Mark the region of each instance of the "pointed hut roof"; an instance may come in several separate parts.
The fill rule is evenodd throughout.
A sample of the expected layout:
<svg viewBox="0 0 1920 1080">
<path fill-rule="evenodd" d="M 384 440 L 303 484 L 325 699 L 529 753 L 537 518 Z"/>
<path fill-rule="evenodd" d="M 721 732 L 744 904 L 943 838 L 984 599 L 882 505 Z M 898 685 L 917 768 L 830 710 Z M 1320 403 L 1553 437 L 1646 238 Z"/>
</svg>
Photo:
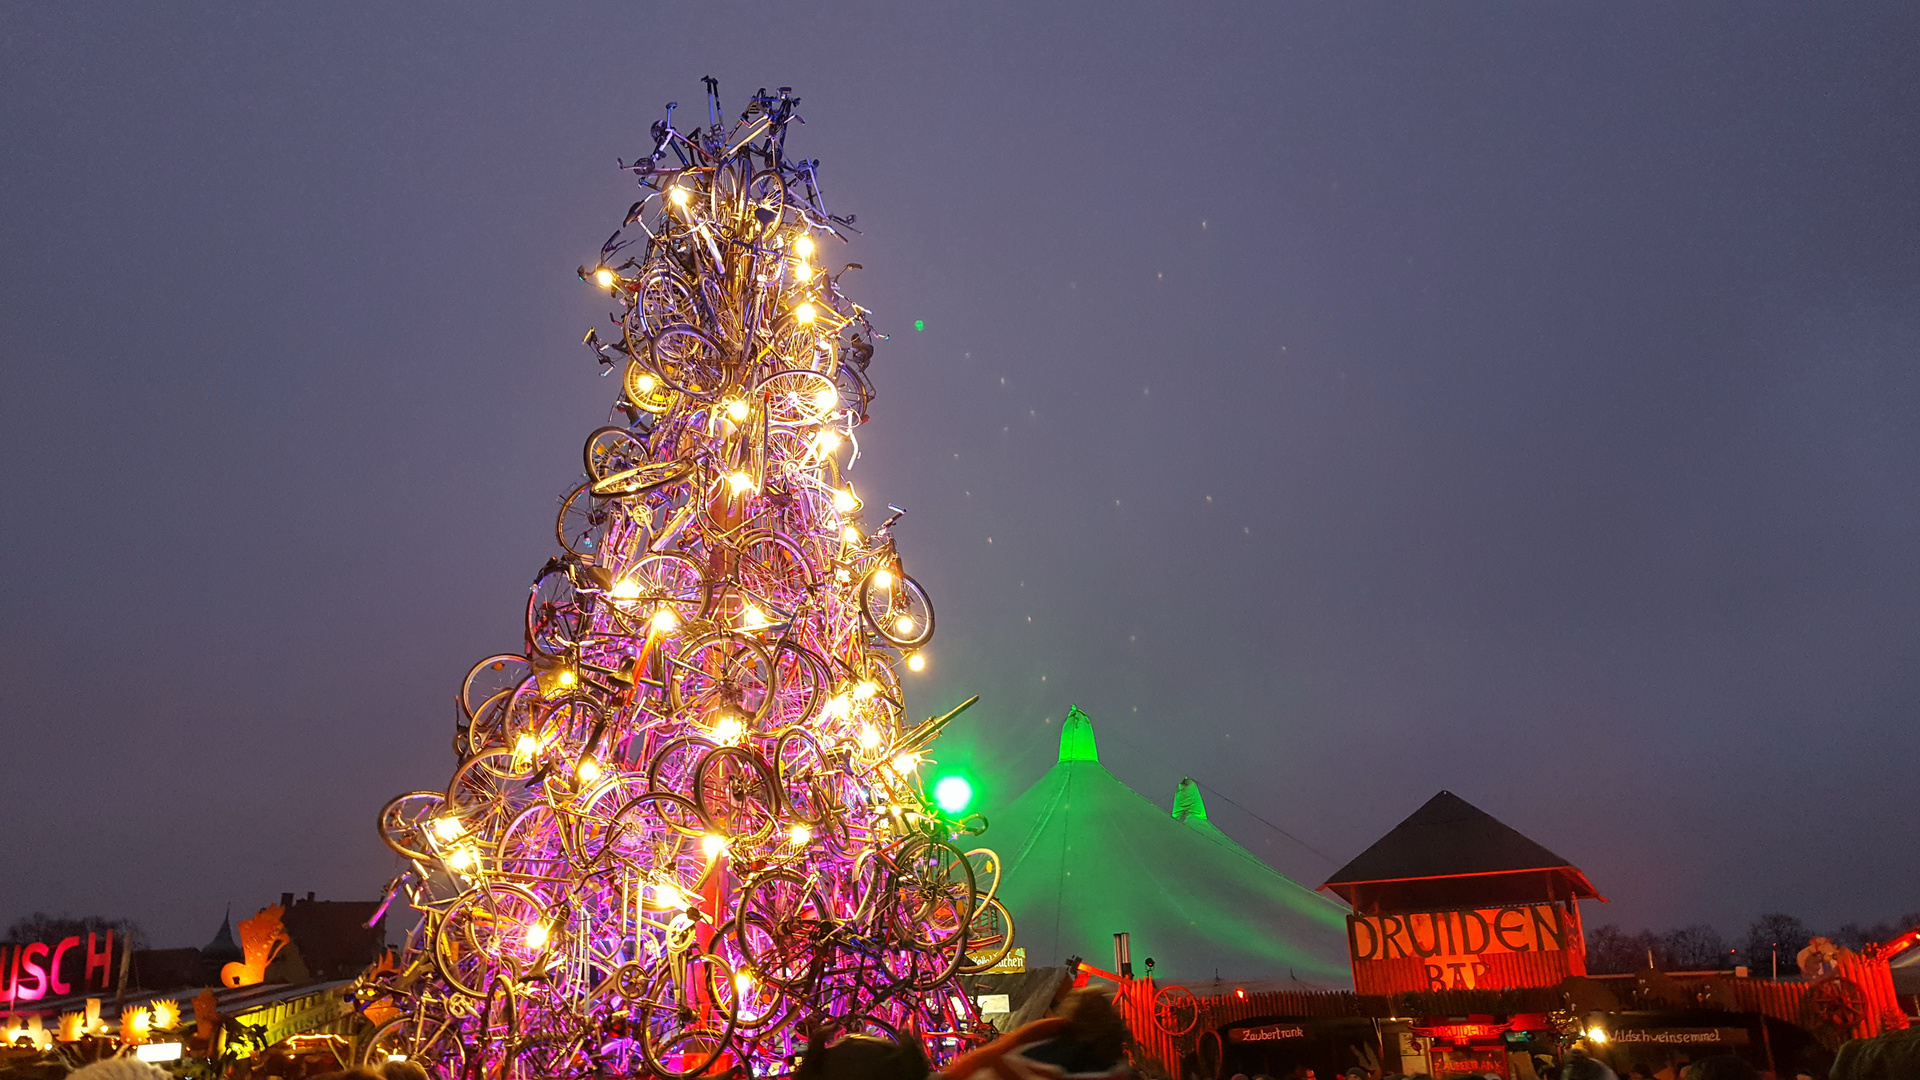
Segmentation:
<svg viewBox="0 0 1920 1080">
<path fill-rule="evenodd" d="M 201 951 L 202 955 L 209 958 L 228 959 L 243 959 L 243 951 L 236 940 L 232 925 L 231 914 L 229 905 L 220 928 L 214 937 Z"/>
<path fill-rule="evenodd" d="M 1341 869 L 1321 887 L 1340 895 L 1358 910 L 1412 909 L 1427 905 L 1557 899 L 1605 899 L 1572 863 L 1445 789 Z"/>
<path fill-rule="evenodd" d="M 1111 963 L 1113 933 L 1129 932 L 1136 973 L 1144 973 L 1144 959 L 1155 958 L 1155 976 L 1171 981 L 1296 979 L 1322 986 L 1342 986 L 1351 981 L 1344 937 L 1344 908 L 1265 865 L 1208 823 L 1195 785 L 1177 800 L 1175 817 L 1133 791 L 1100 765 L 1091 721 L 1075 706 L 1062 725 L 1059 760 L 1047 774 L 995 816 L 984 839 L 1005 861 L 998 895 L 1015 917 L 1016 943 L 1027 950 L 1029 967 L 1059 964 L 1069 954 L 1103 967 Z"/>
</svg>

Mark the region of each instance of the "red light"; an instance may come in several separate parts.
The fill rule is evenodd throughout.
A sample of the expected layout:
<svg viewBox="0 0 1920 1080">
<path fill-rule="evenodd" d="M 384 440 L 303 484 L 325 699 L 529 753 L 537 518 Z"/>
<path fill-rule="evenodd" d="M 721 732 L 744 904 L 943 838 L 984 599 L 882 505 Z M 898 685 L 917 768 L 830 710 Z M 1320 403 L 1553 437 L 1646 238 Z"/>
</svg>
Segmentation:
<svg viewBox="0 0 1920 1080">
<path fill-rule="evenodd" d="M 1243 988 L 1235 988 L 1235 996 L 1240 999 L 1245 999 L 1247 995 Z"/>
</svg>

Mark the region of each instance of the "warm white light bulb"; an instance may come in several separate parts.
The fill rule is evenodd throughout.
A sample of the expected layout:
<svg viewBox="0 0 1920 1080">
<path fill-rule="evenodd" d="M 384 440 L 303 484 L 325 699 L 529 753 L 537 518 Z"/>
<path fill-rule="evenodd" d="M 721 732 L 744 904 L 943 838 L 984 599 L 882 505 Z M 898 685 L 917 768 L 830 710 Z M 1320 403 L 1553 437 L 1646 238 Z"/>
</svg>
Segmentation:
<svg viewBox="0 0 1920 1080">
<path fill-rule="evenodd" d="M 839 391 L 832 387 L 822 387 L 815 392 L 814 403 L 817 409 L 824 412 L 833 409 L 839 402 Z M 834 438 L 836 444 L 838 440 L 837 434 Z"/>
<path fill-rule="evenodd" d="M 925 669 L 927 662 L 925 656 L 920 653 L 916 653 L 909 657 L 907 662 L 909 669 L 916 672 Z"/>
<path fill-rule="evenodd" d="M 580 778 L 584 781 L 590 783 L 599 777 L 602 771 L 600 766 L 590 758 L 581 762 L 577 771 Z"/>
<path fill-rule="evenodd" d="M 795 254 L 804 259 L 809 257 L 815 252 L 815 243 L 810 236 L 801 236 L 795 242 L 793 248 Z"/>
<path fill-rule="evenodd" d="M 916 770 L 919 763 L 916 755 L 910 754 L 904 754 L 896 757 L 890 762 L 891 768 L 897 773 L 904 776 Z"/>
<path fill-rule="evenodd" d="M 651 394 L 655 388 L 656 384 L 656 380 L 653 375 L 646 373 L 642 373 L 637 377 L 636 382 L 638 389 L 644 394 Z"/>
<path fill-rule="evenodd" d="M 883 568 L 875 571 L 872 576 L 873 587 L 883 590 L 891 589 L 892 583 L 892 573 L 888 570 Z"/>
<path fill-rule="evenodd" d="M 637 598 L 640 593 L 639 585 L 631 579 L 624 579 L 614 584 L 609 594 L 612 598 L 627 600 Z"/>
<path fill-rule="evenodd" d="M 662 607 L 651 617 L 650 624 L 653 631 L 659 633 L 667 633 L 672 631 L 678 626 L 678 616 L 672 607 Z"/>
<path fill-rule="evenodd" d="M 752 489 L 754 485 L 752 477 L 744 471 L 737 471 L 727 476 L 727 481 L 736 494 L 743 494 Z"/>
<path fill-rule="evenodd" d="M 859 500 L 850 489 L 836 489 L 833 495 L 833 503 L 836 510 L 842 514 L 851 513 L 859 504 Z"/>
<path fill-rule="evenodd" d="M 716 859 L 727 850 L 728 842 L 726 838 L 718 834 L 710 833 L 702 837 L 702 846 L 705 856 L 710 860 Z"/>
<path fill-rule="evenodd" d="M 843 529 L 843 538 L 846 543 L 858 543 L 862 538 L 859 529 L 855 526 L 850 524 Z"/>
<path fill-rule="evenodd" d="M 711 732 L 716 741 L 722 743 L 729 743 L 739 738 L 744 730 L 744 725 L 738 717 L 730 713 L 722 716 L 714 723 Z"/>
<path fill-rule="evenodd" d="M 816 317 L 816 310 L 812 304 L 803 302 L 795 310 L 796 316 L 802 324 L 812 323 Z"/>
<path fill-rule="evenodd" d="M 735 399 L 726 405 L 726 414 L 729 419 L 736 421 L 744 420 L 748 416 L 749 410 L 748 404 L 743 400 Z"/>
<path fill-rule="evenodd" d="M 525 756 L 530 755 L 538 749 L 538 743 L 535 737 L 529 733 L 523 733 L 515 741 L 514 752 L 518 755 Z"/>
<path fill-rule="evenodd" d="M 434 834 L 444 841 L 450 841 L 459 837 L 464 831 L 463 824 L 455 817 L 442 817 L 434 821 L 433 828 Z"/>
<path fill-rule="evenodd" d="M 669 197 L 676 205 L 685 206 L 689 200 L 690 196 L 688 191 L 682 187 L 676 186 L 669 190 Z"/>
<path fill-rule="evenodd" d="M 549 940 L 549 931 L 544 923 L 535 923 L 527 928 L 524 941 L 529 949 L 538 950 L 543 949 Z"/>
<path fill-rule="evenodd" d="M 611 270 L 602 268 L 595 272 L 595 278 L 600 287 L 609 289 L 613 286 L 615 278 Z"/>
<path fill-rule="evenodd" d="M 812 836 L 811 829 L 803 824 L 795 824 L 789 832 L 789 842 L 796 847 L 802 846 L 809 842 Z"/>
<path fill-rule="evenodd" d="M 880 733 L 871 724 L 863 723 L 860 727 L 858 734 L 858 741 L 862 748 L 870 750 L 877 746 L 880 741 Z"/>
</svg>

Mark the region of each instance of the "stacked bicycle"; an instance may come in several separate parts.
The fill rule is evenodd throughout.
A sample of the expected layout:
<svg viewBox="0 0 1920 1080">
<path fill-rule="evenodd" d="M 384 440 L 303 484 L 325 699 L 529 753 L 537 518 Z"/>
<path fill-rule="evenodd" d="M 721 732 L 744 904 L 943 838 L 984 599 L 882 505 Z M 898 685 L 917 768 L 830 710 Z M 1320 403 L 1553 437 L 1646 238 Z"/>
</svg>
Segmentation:
<svg viewBox="0 0 1920 1080">
<path fill-rule="evenodd" d="M 374 1027 L 362 1060 L 412 1057 L 444 1078 L 646 1073 L 662 1077 L 785 1072 L 816 1024 L 922 1039 L 938 1062 L 990 1035 L 958 977 L 995 966 L 1012 947 L 1013 922 L 996 897 L 998 857 L 963 843 L 982 823 L 940 814 L 917 780 L 929 742 L 966 706 L 915 726 L 905 723 L 899 668 L 920 669 L 935 626 L 932 606 L 894 546 L 898 509 L 873 526 L 846 477 L 873 392 L 866 373 L 880 336 L 820 261 L 824 245 L 844 242 L 854 219 L 826 212 L 813 161 L 790 158 L 783 148 L 799 99 L 758 92 L 733 124 L 723 123 L 716 84 L 708 80 L 708 125 L 683 133 L 667 118 L 653 126 L 651 151 L 629 166 L 645 193 L 582 276 L 618 303 L 607 329 L 589 332 L 585 344 L 622 387 L 607 424 L 585 439 L 579 479 L 559 501 L 556 553 L 537 574 L 526 603 L 524 648 L 476 663 L 458 691 L 457 763 L 447 787 L 401 794 L 380 812 L 380 836 L 407 864 L 390 892 L 420 914 L 403 947 L 357 990 Z"/>
</svg>

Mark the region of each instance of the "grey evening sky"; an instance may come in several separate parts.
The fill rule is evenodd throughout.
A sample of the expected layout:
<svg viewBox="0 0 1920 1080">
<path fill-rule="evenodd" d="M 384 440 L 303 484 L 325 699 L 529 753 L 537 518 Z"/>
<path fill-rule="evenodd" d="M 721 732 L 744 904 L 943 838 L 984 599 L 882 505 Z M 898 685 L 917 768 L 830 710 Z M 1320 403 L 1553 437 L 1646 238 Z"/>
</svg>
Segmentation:
<svg viewBox="0 0 1920 1080">
<path fill-rule="evenodd" d="M 139 917 L 161 945 L 204 941 L 229 900 L 243 913 L 287 890 L 368 897 L 394 869 L 371 824 L 388 795 L 447 782 L 452 692 L 470 661 L 515 646 L 525 587 L 552 550 L 551 514 L 614 390 L 575 342 L 607 309 L 575 276 L 635 196 L 613 159 L 635 156 L 668 99 L 696 123 L 702 75 L 718 76 L 731 109 L 756 87 L 794 86 L 833 209 L 859 215 L 849 287 L 888 331 L 856 481 L 871 501 L 904 505 L 903 550 L 940 612 L 932 669 L 910 687 L 918 714 L 983 694 L 946 754 L 981 771 L 989 813 L 1043 770 L 1069 702 L 1093 715 L 1110 769 L 1164 805 L 1183 772 L 1210 783 L 1220 824 L 1309 885 L 1356 852 L 1444 786 L 1572 858 L 1615 900 L 1587 920 L 1742 927 L 1770 909 L 1829 925 L 1920 908 L 1914 769 L 1920 606 L 1920 9 L 1910 4 L 678 4 L 668 5 L 0 5 L 0 644 L 6 804 L 0 920 L 37 908 Z"/>
</svg>

